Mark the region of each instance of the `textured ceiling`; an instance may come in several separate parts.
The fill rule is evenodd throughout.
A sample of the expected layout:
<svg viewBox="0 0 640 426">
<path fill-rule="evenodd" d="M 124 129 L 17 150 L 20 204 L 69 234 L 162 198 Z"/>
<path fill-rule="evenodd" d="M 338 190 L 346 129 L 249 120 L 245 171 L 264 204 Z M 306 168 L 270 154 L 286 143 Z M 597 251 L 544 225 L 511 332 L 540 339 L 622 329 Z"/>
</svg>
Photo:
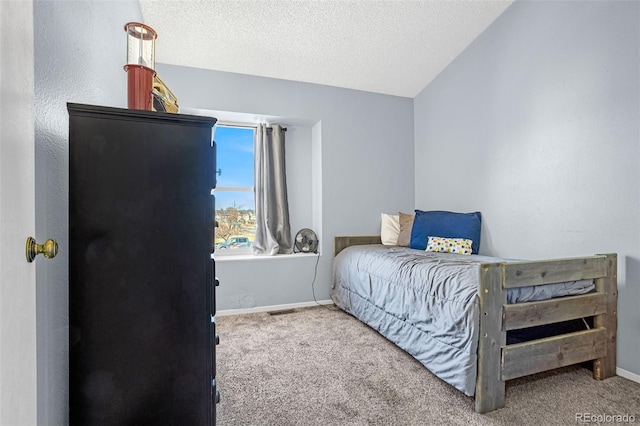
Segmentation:
<svg viewBox="0 0 640 426">
<path fill-rule="evenodd" d="M 205 1 L 183 0 L 140 0 L 143 21 L 157 31 L 156 62 L 328 85 L 413 98 L 506 9 L 513 1 L 445 0 L 401 1 L 351 0 L 347 1 L 323 0 L 276 1 L 268 0 L 211 0 Z"/>
</svg>

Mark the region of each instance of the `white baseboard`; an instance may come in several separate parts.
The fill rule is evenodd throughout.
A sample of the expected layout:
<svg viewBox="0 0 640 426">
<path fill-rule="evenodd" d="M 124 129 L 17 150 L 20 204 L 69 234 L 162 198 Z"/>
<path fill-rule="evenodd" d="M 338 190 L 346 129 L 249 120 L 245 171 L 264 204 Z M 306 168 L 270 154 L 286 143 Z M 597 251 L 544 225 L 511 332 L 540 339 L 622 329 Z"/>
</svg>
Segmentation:
<svg viewBox="0 0 640 426">
<path fill-rule="evenodd" d="M 321 300 L 319 301 L 307 302 L 288 304 L 278 305 L 264 306 L 251 308 L 239 309 L 233 309 L 218 311 L 216 313 L 216 317 L 256 313 L 290 309 L 309 307 L 320 305 L 328 305 L 333 304 L 333 300 Z"/>
<path fill-rule="evenodd" d="M 635 382 L 640 383 L 640 375 L 633 373 L 630 372 L 620 368 L 616 368 L 616 374 L 620 376 Z"/>
</svg>

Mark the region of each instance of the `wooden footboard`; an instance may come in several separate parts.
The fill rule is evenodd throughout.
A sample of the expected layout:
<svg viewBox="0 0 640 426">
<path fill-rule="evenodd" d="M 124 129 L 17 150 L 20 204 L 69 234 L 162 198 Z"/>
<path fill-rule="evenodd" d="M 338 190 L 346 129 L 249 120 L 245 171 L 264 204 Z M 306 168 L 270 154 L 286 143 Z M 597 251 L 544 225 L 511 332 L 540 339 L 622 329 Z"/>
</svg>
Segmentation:
<svg viewBox="0 0 640 426">
<path fill-rule="evenodd" d="M 617 300 L 617 256 L 612 254 L 587 257 L 527 262 L 482 264 L 479 283 L 480 321 L 478 353 L 478 372 L 475 397 L 475 410 L 480 413 L 485 413 L 504 406 L 506 380 L 583 362 L 593 360 L 593 375 L 595 379 L 603 379 L 615 375 L 616 358 Z M 583 295 L 562 297 L 543 301 L 507 304 L 507 289 L 512 288 L 548 284 L 581 279 L 594 279 L 596 291 Z M 506 345 L 506 331 L 577 319 L 593 316 L 593 329 L 569 333 L 512 345 Z"/>
<path fill-rule="evenodd" d="M 606 254 L 586 257 L 537 261 L 480 264 L 479 299 L 480 309 L 477 377 L 475 395 L 475 411 L 485 413 L 504 406 L 506 380 L 583 362 L 593 360 L 593 378 L 604 379 L 615 375 L 616 365 L 617 295 L 617 254 Z M 555 298 L 550 300 L 507 304 L 507 290 L 513 288 L 549 284 L 593 278 L 596 290 L 588 294 Z M 563 334 L 516 344 L 507 345 L 506 338 L 507 331 L 567 321 L 587 317 L 593 317 L 593 327 L 587 330 Z M 335 255 L 350 245 L 380 244 L 380 236 L 348 236 L 335 238 Z"/>
</svg>

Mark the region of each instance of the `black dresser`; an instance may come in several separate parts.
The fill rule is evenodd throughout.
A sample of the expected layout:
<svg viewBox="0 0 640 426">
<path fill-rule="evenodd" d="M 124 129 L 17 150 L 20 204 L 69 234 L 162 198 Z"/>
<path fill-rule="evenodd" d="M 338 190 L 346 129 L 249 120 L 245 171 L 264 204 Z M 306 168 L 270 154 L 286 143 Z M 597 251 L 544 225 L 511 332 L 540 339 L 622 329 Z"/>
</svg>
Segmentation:
<svg viewBox="0 0 640 426">
<path fill-rule="evenodd" d="M 217 400 L 215 346 L 219 340 L 215 330 L 215 265 L 211 255 L 214 248 L 214 196 L 216 160 L 212 134 L 215 118 L 74 104 L 68 104 L 69 128 L 69 414 L 70 425 L 215 425 Z"/>
</svg>

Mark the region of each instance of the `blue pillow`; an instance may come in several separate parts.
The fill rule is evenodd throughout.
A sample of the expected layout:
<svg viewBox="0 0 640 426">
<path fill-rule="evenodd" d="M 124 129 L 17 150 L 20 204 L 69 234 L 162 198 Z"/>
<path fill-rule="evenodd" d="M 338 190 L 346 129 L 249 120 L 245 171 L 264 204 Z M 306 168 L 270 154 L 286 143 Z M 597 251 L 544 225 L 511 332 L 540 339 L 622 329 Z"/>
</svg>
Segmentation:
<svg viewBox="0 0 640 426">
<path fill-rule="evenodd" d="M 465 213 L 459 213 L 444 211 L 427 211 L 415 210 L 415 216 L 411 234 L 410 244 L 410 248 L 416 249 L 425 250 L 428 242 L 428 237 L 461 238 L 472 240 L 472 253 L 477 254 L 480 246 L 481 224 L 481 212 Z"/>
</svg>

